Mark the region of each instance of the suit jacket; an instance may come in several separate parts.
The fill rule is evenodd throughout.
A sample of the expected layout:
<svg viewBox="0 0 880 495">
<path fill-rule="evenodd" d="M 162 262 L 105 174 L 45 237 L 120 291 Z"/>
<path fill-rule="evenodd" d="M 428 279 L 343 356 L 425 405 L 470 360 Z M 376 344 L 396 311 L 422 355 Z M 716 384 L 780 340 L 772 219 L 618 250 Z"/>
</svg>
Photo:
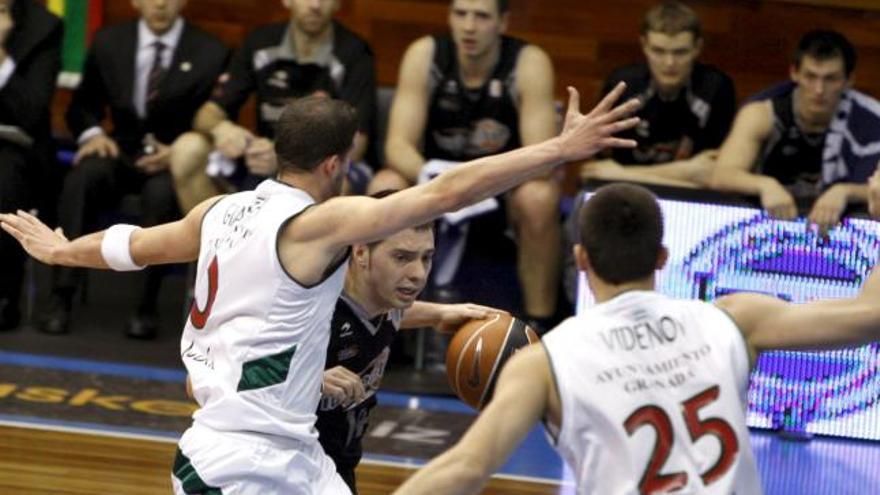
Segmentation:
<svg viewBox="0 0 880 495">
<path fill-rule="evenodd" d="M 143 136 L 151 132 L 158 141 L 169 144 L 181 134 L 191 129 L 195 113 L 209 97 L 217 80 L 225 68 L 230 52 L 219 40 L 185 22 L 170 65 L 158 88 L 159 96 L 150 106 L 147 117 L 143 119 L 138 115 L 133 101 L 138 30 L 137 20 L 103 28 L 96 34 L 86 58 L 82 80 L 74 94 L 66 115 L 68 127 L 76 138 L 88 128 L 100 125 L 109 107 L 112 123 L 111 135 L 126 153 L 134 154 L 140 149 Z"/>
<path fill-rule="evenodd" d="M 59 19 L 33 0 L 18 0 L 13 4 L 11 13 L 14 24 L 13 29 L 6 43 L 6 51 L 16 64 L 15 71 L 0 92 L 0 124 L 17 126 L 35 140 L 35 148 L 49 140 L 51 135 L 50 124 L 50 107 L 61 62 L 61 47 L 63 36 L 63 24 Z"/>
</svg>

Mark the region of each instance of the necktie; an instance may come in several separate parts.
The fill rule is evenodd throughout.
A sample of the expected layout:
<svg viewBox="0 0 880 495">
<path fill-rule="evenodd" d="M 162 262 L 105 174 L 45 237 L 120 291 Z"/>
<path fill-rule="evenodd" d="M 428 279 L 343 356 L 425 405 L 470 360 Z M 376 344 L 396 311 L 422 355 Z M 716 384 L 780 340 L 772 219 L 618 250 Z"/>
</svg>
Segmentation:
<svg viewBox="0 0 880 495">
<path fill-rule="evenodd" d="M 148 76 L 146 96 L 146 103 L 147 108 L 155 102 L 159 94 L 159 85 L 165 73 L 165 70 L 162 65 L 162 55 L 166 47 L 160 40 L 153 43 L 154 50 L 154 60 Z"/>
</svg>

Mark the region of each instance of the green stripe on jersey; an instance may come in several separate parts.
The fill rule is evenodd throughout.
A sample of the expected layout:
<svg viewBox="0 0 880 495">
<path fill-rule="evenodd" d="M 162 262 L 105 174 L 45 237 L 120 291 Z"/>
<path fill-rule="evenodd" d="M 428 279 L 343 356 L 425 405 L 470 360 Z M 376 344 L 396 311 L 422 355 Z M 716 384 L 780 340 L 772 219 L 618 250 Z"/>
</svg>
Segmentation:
<svg viewBox="0 0 880 495">
<path fill-rule="evenodd" d="M 241 378 L 238 385 L 237 391 L 244 391 L 262 388 L 281 383 L 285 381 L 290 368 L 290 364 L 297 347 L 295 345 L 289 349 L 273 355 L 244 363 Z"/>
</svg>

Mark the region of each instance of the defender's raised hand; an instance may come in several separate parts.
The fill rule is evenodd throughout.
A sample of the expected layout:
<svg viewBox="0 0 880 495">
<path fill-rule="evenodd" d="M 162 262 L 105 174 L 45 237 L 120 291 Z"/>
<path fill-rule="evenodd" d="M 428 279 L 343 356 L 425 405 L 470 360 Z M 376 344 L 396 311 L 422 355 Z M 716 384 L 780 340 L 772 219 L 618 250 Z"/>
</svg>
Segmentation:
<svg viewBox="0 0 880 495">
<path fill-rule="evenodd" d="M 26 212 L 20 210 L 15 214 L 0 214 L 0 227 L 18 240 L 27 253 L 36 259 L 47 264 L 54 264 L 54 255 L 60 247 L 70 242 L 64 235 L 59 227 L 55 232 L 34 216 Z"/>
<path fill-rule="evenodd" d="M 561 135 L 562 153 L 565 161 L 576 161 L 586 159 L 607 148 L 631 148 L 636 146 L 636 141 L 629 139 L 615 138 L 614 134 L 635 127 L 641 119 L 637 117 L 628 117 L 641 105 L 637 99 L 632 99 L 614 108 L 614 104 L 626 89 L 625 83 L 621 82 L 611 92 L 607 94 L 591 112 L 585 115 L 581 113 L 579 93 L 574 87 L 568 87 L 569 102 Z"/>
</svg>

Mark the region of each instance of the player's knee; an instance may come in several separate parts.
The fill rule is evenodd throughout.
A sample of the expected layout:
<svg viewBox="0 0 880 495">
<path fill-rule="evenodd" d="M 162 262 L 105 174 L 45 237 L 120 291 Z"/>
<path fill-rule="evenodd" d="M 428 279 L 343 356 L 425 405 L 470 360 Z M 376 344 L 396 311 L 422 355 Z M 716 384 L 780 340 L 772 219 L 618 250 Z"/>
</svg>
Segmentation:
<svg viewBox="0 0 880 495">
<path fill-rule="evenodd" d="M 212 149 L 212 145 L 207 138 L 200 134 L 195 132 L 189 132 L 183 134 L 175 140 L 171 147 L 170 154 L 170 170 L 176 182 L 184 181 L 196 174 L 204 171 L 208 156 Z"/>
<path fill-rule="evenodd" d="M 559 211 L 560 191 L 559 187 L 555 182 L 547 180 L 535 180 L 522 185 L 513 194 L 511 198 L 511 204 L 514 216 L 524 228 L 544 228 L 558 222 Z"/>
<path fill-rule="evenodd" d="M 398 190 L 407 188 L 411 185 L 403 176 L 396 172 L 387 168 L 378 171 L 368 185 L 366 193 L 371 194 L 385 190 Z"/>
</svg>

